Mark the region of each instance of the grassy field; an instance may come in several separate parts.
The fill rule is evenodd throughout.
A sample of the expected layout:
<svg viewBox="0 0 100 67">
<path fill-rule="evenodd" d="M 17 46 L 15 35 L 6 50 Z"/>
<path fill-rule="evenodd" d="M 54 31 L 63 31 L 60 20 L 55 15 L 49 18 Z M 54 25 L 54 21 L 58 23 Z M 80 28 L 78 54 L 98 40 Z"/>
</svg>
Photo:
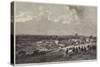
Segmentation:
<svg viewBox="0 0 100 67">
<path fill-rule="evenodd" d="M 20 57 L 16 58 L 16 63 L 20 64 L 25 63 L 38 63 L 43 62 L 41 63 L 46 62 L 54 62 L 67 61 L 71 61 L 84 60 L 89 60 L 96 59 L 96 49 L 93 49 L 93 50 L 85 52 L 81 52 L 81 53 L 74 54 L 63 56 L 62 52 L 57 51 L 53 51 L 43 55 L 39 56 L 34 56 L 30 55 L 32 56 L 28 56 Z"/>
<path fill-rule="evenodd" d="M 86 50 L 85 49 L 82 51 L 79 50 L 79 51 L 75 53 L 76 52 L 71 53 L 71 54 L 59 49 L 59 47 L 65 48 L 66 47 L 74 45 L 78 46 L 77 45 L 75 41 L 74 43 L 73 39 L 76 40 L 77 40 L 77 42 L 82 42 L 83 45 L 87 45 L 86 44 L 85 38 L 88 38 L 83 36 L 77 38 L 72 36 L 65 36 L 67 37 L 63 36 L 58 37 L 56 36 L 17 36 L 16 43 L 16 62 L 17 64 L 32 63 L 40 63 L 49 62 L 53 62 L 68 61 L 72 61 L 85 60 L 89 60 L 96 59 L 96 54 L 97 56 L 96 52 L 97 48 L 96 50 L 96 37 L 93 38 L 92 36 L 92 39 L 93 43 L 92 42 L 90 42 L 91 44 L 89 45 L 92 45 L 94 43 L 95 44 L 95 48 L 93 48 Z M 58 40 L 59 42 L 60 43 L 55 43 L 58 42 L 54 40 Z M 78 45 L 82 45 L 80 44 L 82 43 L 78 44 Z M 39 50 L 42 49 L 44 50 Z M 69 41 L 70 39 L 70 43 Z M 66 56 L 65 54 L 66 52 Z"/>
</svg>

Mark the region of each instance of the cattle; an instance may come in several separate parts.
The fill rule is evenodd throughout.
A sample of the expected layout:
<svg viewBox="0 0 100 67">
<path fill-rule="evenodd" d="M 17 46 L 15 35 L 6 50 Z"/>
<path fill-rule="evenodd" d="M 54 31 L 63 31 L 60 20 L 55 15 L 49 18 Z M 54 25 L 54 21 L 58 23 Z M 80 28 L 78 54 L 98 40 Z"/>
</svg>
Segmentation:
<svg viewBox="0 0 100 67">
<path fill-rule="evenodd" d="M 70 56 L 74 54 L 82 53 L 86 53 L 90 50 L 92 49 L 96 49 L 96 44 L 81 44 L 83 45 L 70 46 L 62 48 L 60 48 L 60 51 L 64 52 L 63 53 L 63 57 Z"/>
</svg>

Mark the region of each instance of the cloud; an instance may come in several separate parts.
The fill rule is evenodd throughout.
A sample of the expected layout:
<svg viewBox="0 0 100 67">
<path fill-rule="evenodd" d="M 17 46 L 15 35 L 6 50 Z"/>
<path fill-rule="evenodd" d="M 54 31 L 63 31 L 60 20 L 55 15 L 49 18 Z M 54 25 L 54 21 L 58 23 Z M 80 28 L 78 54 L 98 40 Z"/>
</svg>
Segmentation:
<svg viewBox="0 0 100 67">
<path fill-rule="evenodd" d="M 41 16 L 43 16 L 43 12 L 40 12 L 37 14 L 32 13 L 32 11 L 21 11 L 16 15 L 15 19 L 16 17 L 16 22 L 26 22 L 32 20 L 37 20 L 37 21 L 41 19 Z"/>
<path fill-rule="evenodd" d="M 63 6 L 59 7 L 55 6 L 55 7 L 50 6 L 46 7 L 42 6 L 38 6 L 37 9 L 36 9 L 32 11 L 26 10 L 28 11 L 19 11 L 17 15 L 16 16 L 16 22 L 26 22 L 32 20 L 39 21 L 43 20 L 44 17 L 46 17 L 49 23 L 49 21 L 56 23 L 67 24 L 72 24 L 72 23 L 76 24 L 80 22 L 79 17 L 77 13 L 76 9 L 72 8 L 74 9 L 72 9 L 71 10 L 69 6 Z"/>
<path fill-rule="evenodd" d="M 43 35 L 48 34 L 49 36 L 49 34 L 53 35 L 51 34 L 60 35 L 65 35 L 77 33 L 87 35 L 93 34 L 96 35 L 96 24 L 97 26 L 96 21 L 97 21 L 96 18 L 97 18 L 96 15 L 96 8 L 92 7 L 82 6 L 72 6 L 62 5 L 58 5 L 42 4 L 20 3 L 20 5 L 18 4 L 15 6 L 17 7 L 16 12 L 17 12 L 16 17 L 16 21 L 21 23 L 17 23 L 16 26 L 16 33 L 19 34 L 45 34 Z"/>
<path fill-rule="evenodd" d="M 49 10 L 48 16 L 48 20 L 53 22 L 65 24 L 75 23 L 76 24 L 80 22 L 80 19 L 78 15 L 76 10 L 74 8 L 72 9 L 69 8 L 69 6 L 65 6 L 67 7 L 62 7 L 63 9 L 63 11 L 59 9 L 58 8 L 58 12 L 54 11 L 50 10 L 52 11 Z M 54 10 L 55 10 L 55 9 L 54 8 Z"/>
<path fill-rule="evenodd" d="M 16 22 L 25 22 L 33 19 L 32 18 L 32 17 L 29 12 L 20 11 L 16 16 L 15 18 Z"/>
<path fill-rule="evenodd" d="M 20 17 L 16 19 L 16 22 L 26 22 L 33 19 L 32 18 L 31 16 L 23 16 L 25 17 Z"/>
</svg>

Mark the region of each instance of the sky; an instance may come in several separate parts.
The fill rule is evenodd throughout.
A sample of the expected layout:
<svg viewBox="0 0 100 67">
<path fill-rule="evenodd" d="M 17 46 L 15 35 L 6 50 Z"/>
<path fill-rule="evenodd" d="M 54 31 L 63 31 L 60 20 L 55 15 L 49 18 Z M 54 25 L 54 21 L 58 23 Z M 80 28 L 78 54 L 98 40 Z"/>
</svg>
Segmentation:
<svg viewBox="0 0 100 67">
<path fill-rule="evenodd" d="M 75 35 L 73 34 L 77 33 L 81 35 L 92 35 L 96 36 L 97 32 L 97 7 L 93 6 L 82 6 L 76 5 L 78 6 L 72 5 L 66 5 L 50 4 L 36 3 L 20 2 L 16 2 L 15 5 L 16 3 L 15 10 L 15 14 L 16 30 L 16 34 L 25 34 L 29 35 L 27 34 L 36 35 Z"/>
</svg>

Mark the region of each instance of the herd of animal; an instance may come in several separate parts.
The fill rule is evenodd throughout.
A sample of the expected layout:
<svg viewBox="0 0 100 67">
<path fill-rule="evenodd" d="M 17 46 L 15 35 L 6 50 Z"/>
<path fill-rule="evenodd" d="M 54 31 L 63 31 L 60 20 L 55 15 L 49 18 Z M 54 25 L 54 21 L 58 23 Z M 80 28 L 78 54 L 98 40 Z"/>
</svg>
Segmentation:
<svg viewBox="0 0 100 67">
<path fill-rule="evenodd" d="M 94 49 L 96 49 L 96 44 L 94 43 L 87 43 L 89 44 L 84 44 L 73 46 L 74 45 L 63 48 L 60 48 L 59 51 L 62 51 L 64 58 L 66 55 L 70 55 L 84 52 L 85 53 Z"/>
<path fill-rule="evenodd" d="M 40 56 L 47 55 L 51 53 L 56 53 L 57 52 L 62 53 L 63 57 L 69 56 L 75 54 L 81 53 L 85 53 L 94 49 L 96 49 L 96 43 L 87 43 L 87 44 L 73 45 L 65 47 L 59 47 L 58 49 L 48 50 L 41 51 L 39 50 L 35 50 L 30 53 L 28 51 L 28 53 L 24 51 L 22 51 L 18 54 L 21 55 L 22 57 L 25 56 Z"/>
</svg>

